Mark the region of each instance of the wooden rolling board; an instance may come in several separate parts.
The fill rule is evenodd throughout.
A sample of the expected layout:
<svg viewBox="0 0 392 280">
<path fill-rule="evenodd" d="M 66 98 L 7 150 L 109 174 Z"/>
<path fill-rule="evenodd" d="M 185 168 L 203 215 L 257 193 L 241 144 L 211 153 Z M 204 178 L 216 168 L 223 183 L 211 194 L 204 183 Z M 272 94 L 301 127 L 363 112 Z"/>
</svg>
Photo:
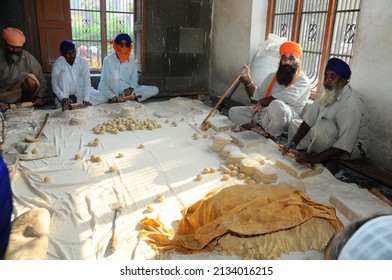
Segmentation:
<svg viewBox="0 0 392 280">
<path fill-rule="evenodd" d="M 305 165 L 298 163 L 293 159 L 289 157 L 283 157 L 285 156 L 275 160 L 275 166 L 276 166 L 282 169 L 292 176 L 297 178 L 300 179 L 317 175 L 323 172 L 324 168 L 321 164 L 317 164 L 314 169 L 312 169 Z"/>
</svg>

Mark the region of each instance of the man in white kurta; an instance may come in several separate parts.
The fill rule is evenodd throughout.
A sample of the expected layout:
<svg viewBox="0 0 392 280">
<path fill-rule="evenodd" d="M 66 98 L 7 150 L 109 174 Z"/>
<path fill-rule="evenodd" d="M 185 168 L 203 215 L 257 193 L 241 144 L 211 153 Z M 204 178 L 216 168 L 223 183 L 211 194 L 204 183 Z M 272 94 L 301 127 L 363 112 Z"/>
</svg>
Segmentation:
<svg viewBox="0 0 392 280">
<path fill-rule="evenodd" d="M 324 163 L 333 175 L 339 170 L 338 159 L 348 159 L 352 160 L 356 159 L 365 158 L 368 151 L 369 142 L 368 129 L 369 117 L 366 102 L 359 92 L 353 89 L 348 83 L 351 73 L 350 67 L 343 61 L 337 58 L 331 58 L 328 62 L 324 74 L 323 91 L 317 98 L 304 115 L 303 120 L 293 120 L 289 130 L 289 138 L 290 144 L 287 145 L 286 150 L 293 148 L 301 150 L 306 150 L 306 152 L 300 152 L 297 158 L 297 162 Z"/>
<path fill-rule="evenodd" d="M 75 95 L 77 102 L 88 106 L 92 104 L 89 102 L 91 86 L 90 72 L 88 64 L 86 60 L 80 56 L 76 54 L 76 47 L 70 40 L 64 40 L 60 45 L 61 56 L 57 58 L 52 68 L 52 89 L 56 97 L 55 100 L 56 107 L 71 103 L 70 98 Z"/>
<path fill-rule="evenodd" d="M 242 127 L 246 129 L 251 129 L 255 131 L 262 129 L 262 134 L 274 140 L 281 136 L 282 132 L 287 132 L 290 122 L 301 115 L 303 109 L 310 95 L 310 83 L 308 77 L 301 71 L 300 58 L 302 54 L 302 49 L 300 45 L 294 42 L 289 41 L 282 44 L 279 51 L 280 57 L 280 63 L 277 72 L 269 74 L 260 85 L 254 85 L 250 74 L 250 70 L 248 66 L 242 67 L 242 79 L 250 97 L 257 102 L 255 106 L 236 106 L 229 109 L 229 118 Z"/>
<path fill-rule="evenodd" d="M 138 78 L 137 65 L 132 53 L 131 55 L 132 47 L 132 41 L 129 35 L 124 33 L 119 33 L 115 39 L 110 42 L 113 45 L 115 52 L 104 58 L 100 83 L 99 81 L 98 89 L 102 94 L 102 101 L 94 100 L 93 104 L 106 102 L 110 100 L 115 100 L 120 99 L 125 96 L 134 95 L 136 96 L 141 95 L 138 99 L 140 102 L 145 100 L 158 94 L 159 91 L 157 87 L 153 86 L 138 85 Z"/>
</svg>

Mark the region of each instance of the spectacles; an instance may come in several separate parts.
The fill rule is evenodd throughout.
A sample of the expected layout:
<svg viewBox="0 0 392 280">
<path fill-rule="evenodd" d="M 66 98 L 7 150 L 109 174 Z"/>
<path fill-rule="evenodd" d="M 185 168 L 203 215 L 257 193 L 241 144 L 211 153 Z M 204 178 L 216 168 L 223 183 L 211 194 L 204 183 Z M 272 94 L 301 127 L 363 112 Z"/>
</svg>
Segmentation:
<svg viewBox="0 0 392 280">
<path fill-rule="evenodd" d="M 5 139 L 5 121 L 2 113 L 0 113 L 0 144 L 3 144 Z"/>
</svg>

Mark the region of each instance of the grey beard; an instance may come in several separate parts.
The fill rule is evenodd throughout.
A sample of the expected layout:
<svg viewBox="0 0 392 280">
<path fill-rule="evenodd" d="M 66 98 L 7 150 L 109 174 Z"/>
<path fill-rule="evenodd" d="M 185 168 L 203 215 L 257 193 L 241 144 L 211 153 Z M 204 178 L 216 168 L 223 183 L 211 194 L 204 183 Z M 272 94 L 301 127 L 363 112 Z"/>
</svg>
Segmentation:
<svg viewBox="0 0 392 280">
<path fill-rule="evenodd" d="M 337 90 L 335 89 L 329 90 L 324 87 L 323 88 L 322 95 L 320 101 L 320 103 L 326 107 L 327 107 L 333 104 L 340 94 L 341 92 L 341 90 Z"/>
<path fill-rule="evenodd" d="M 14 54 L 9 54 L 5 57 L 7 57 L 7 60 L 9 64 L 17 64 L 20 60 L 21 59 L 20 55 Z"/>
</svg>

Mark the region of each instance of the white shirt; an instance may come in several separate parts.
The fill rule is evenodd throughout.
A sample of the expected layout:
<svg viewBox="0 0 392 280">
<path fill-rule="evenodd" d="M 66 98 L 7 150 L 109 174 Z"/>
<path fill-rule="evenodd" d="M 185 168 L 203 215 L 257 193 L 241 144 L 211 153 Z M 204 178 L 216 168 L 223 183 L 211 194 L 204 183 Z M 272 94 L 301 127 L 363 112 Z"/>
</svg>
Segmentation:
<svg viewBox="0 0 392 280">
<path fill-rule="evenodd" d="M 329 120 L 331 122 L 338 128 L 339 136 L 337 141 L 333 145 L 333 147 L 344 150 L 351 154 L 357 142 L 362 144 L 365 151 L 366 152 L 368 148 L 369 139 L 368 132 L 368 127 L 369 117 L 365 100 L 358 91 L 354 90 L 348 83 L 342 90 L 341 94 L 337 98 L 335 102 L 331 105 L 326 107 L 320 103 L 321 93 L 318 97 L 310 106 L 309 109 L 304 116 L 304 121 L 312 128 L 318 120 L 323 119 Z"/>
<path fill-rule="evenodd" d="M 77 55 L 74 62 L 72 66 L 66 61 L 65 57 L 61 56 L 57 58 L 52 68 L 52 89 L 54 93 L 60 101 L 64 98 L 68 98 L 70 95 L 74 94 L 84 99 L 82 101 L 89 101 L 90 90 L 91 86 L 90 72 L 88 64 L 86 60 L 78 55 Z M 66 90 L 59 82 L 59 78 L 62 73 L 67 75 L 71 79 L 73 83 L 66 86 Z"/>
<path fill-rule="evenodd" d="M 275 98 L 282 101 L 288 105 L 299 115 L 301 115 L 303 109 L 310 95 L 310 83 L 308 78 L 301 70 L 300 74 L 294 82 L 290 86 L 280 85 L 276 80 L 273 86 L 270 95 Z M 253 99 L 257 101 L 264 97 L 266 93 L 268 87 L 276 72 L 273 72 L 268 75 L 261 84 L 260 86 L 256 86 L 253 97 Z"/>
<path fill-rule="evenodd" d="M 102 70 L 101 75 L 101 79 L 98 86 L 98 90 L 102 92 L 104 96 L 110 99 L 117 96 L 125 89 L 132 87 L 134 90 L 138 85 L 138 78 L 137 65 L 134 58 L 133 54 L 130 55 L 128 60 L 122 63 L 121 63 L 115 53 L 113 53 L 104 58 Z M 117 72 L 119 80 L 117 81 L 118 85 L 118 92 L 116 92 L 111 85 L 111 78 L 113 72 Z"/>
</svg>

